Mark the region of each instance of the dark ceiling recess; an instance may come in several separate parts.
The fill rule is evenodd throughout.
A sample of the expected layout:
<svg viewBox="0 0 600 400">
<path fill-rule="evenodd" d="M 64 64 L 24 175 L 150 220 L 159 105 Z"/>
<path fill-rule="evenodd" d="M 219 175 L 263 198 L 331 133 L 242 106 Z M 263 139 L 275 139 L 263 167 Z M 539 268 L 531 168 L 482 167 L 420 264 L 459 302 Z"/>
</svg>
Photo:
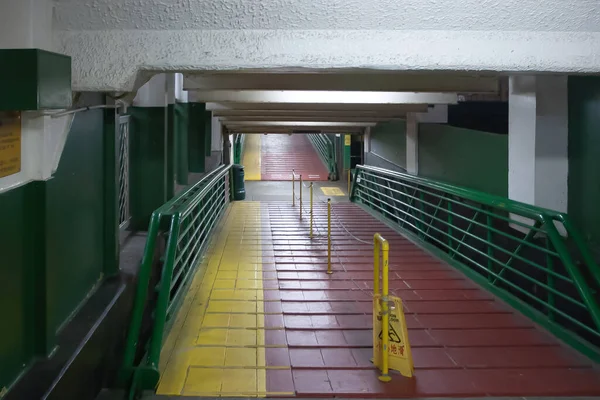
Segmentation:
<svg viewBox="0 0 600 400">
<path fill-rule="evenodd" d="M 485 101 L 481 102 L 471 101 L 448 106 L 448 125 L 500 134 L 508 134 L 508 102 L 495 102 Z"/>
<path fill-rule="evenodd" d="M 319 134 L 323 132 L 320 130 L 294 130 L 291 132 L 299 134 Z"/>
</svg>

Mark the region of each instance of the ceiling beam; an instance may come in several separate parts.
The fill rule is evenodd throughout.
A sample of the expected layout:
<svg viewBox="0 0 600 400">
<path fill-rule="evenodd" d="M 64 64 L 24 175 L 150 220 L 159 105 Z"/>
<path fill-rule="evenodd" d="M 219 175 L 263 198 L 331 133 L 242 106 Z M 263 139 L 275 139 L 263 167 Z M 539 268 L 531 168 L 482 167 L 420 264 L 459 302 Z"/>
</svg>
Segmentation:
<svg viewBox="0 0 600 400">
<path fill-rule="evenodd" d="M 320 127 L 287 127 L 269 126 L 271 127 L 253 126 L 248 127 L 240 126 L 236 126 L 232 127 L 225 127 L 229 133 L 233 133 L 254 134 L 252 133 L 260 134 L 303 133 L 313 133 L 317 132 L 330 133 L 348 133 L 359 134 L 364 132 L 364 127 L 332 127 L 328 126 Z"/>
<path fill-rule="evenodd" d="M 376 125 L 376 123 L 370 122 L 338 122 L 316 121 L 234 121 L 224 124 L 228 127 L 235 127 L 239 126 L 250 127 L 254 126 L 261 127 L 268 127 L 272 126 L 281 127 L 298 127 L 307 128 L 320 127 L 318 128 L 327 127 L 372 127 Z"/>
<path fill-rule="evenodd" d="M 404 109 L 394 110 L 362 110 L 346 111 L 324 110 L 314 110 L 310 111 L 304 110 L 213 110 L 213 115 L 217 117 L 234 118 L 242 117 L 271 118 L 294 116 L 297 117 L 336 117 L 345 118 L 349 117 L 380 118 L 404 118 L 407 112 L 427 112 L 427 107 L 425 106 L 413 111 L 405 111 Z"/>
<path fill-rule="evenodd" d="M 282 114 L 283 115 L 269 116 L 236 116 L 218 117 L 221 122 L 225 124 L 230 123 L 234 123 L 240 121 L 300 121 L 305 122 L 314 121 L 337 122 L 366 122 L 373 123 L 394 120 L 401 120 L 405 118 L 394 116 L 396 117 L 383 116 L 379 117 L 359 116 L 326 116 L 320 115 L 304 116 Z"/>
<path fill-rule="evenodd" d="M 235 110 L 250 111 L 255 112 L 259 111 L 280 112 L 284 111 L 301 112 L 365 112 L 387 112 L 391 113 L 398 112 L 426 112 L 428 108 L 427 104 L 333 104 L 311 103 L 307 104 L 291 103 L 245 103 L 241 102 L 235 103 L 224 103 L 206 102 L 206 109 L 210 111 L 218 111 L 222 112 L 226 111 Z M 190 102 L 198 101 L 191 98 L 194 92 L 190 92 Z"/>
<path fill-rule="evenodd" d="M 472 93 L 499 93 L 499 78 L 495 76 L 480 76 L 463 74 L 429 73 L 402 73 L 383 71 L 356 73 L 210 73 L 196 72 L 184 74 L 184 90 L 328 90 L 415 92 L 449 92 Z"/>
<path fill-rule="evenodd" d="M 456 93 L 423 93 L 401 92 L 371 92 L 349 91 L 308 91 L 304 90 L 290 91 L 272 91 L 250 90 L 233 91 L 228 90 L 192 91 L 188 95 L 192 97 L 193 101 L 206 103 L 210 102 L 229 103 L 264 103 L 287 104 L 307 104 L 348 105 L 388 105 L 411 104 L 455 104 L 458 100 Z"/>
</svg>

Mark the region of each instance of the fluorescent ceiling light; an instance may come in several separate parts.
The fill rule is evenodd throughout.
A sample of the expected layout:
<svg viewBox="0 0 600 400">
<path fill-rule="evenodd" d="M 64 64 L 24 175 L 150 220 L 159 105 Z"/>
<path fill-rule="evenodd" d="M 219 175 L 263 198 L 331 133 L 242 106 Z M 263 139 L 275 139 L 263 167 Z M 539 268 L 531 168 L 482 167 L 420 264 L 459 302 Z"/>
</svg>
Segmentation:
<svg viewBox="0 0 600 400">
<path fill-rule="evenodd" d="M 432 93 L 390 92 L 348 91 L 281 91 L 243 90 L 239 91 L 221 90 L 214 90 L 210 91 L 196 91 L 192 97 L 194 101 L 202 102 L 241 103 L 264 103 L 323 104 L 456 104 L 458 99 L 456 93 Z"/>
</svg>

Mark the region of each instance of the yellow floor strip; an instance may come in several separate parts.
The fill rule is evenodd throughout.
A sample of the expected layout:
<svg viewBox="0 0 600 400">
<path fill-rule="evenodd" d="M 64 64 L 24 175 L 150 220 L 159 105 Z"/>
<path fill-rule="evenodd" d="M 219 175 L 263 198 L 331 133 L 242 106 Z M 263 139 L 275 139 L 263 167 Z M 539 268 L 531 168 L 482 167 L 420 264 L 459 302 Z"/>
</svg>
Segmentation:
<svg viewBox="0 0 600 400">
<path fill-rule="evenodd" d="M 258 134 L 248 134 L 245 139 L 244 150 L 242 160 L 242 164 L 245 170 L 245 180 L 252 181 L 261 181 L 261 154 L 262 136 Z"/>
<path fill-rule="evenodd" d="M 232 204 L 209 249 L 208 254 L 194 279 L 163 348 L 161 355 L 161 379 L 157 390 L 157 394 L 172 395 L 251 397 L 263 397 L 267 396 L 264 323 L 264 309 L 261 236 L 261 211 L 259 202 L 240 202 Z"/>
<path fill-rule="evenodd" d="M 320 188 L 324 195 L 329 196 L 345 196 L 344 192 L 339 188 L 337 187 L 322 187 Z"/>
</svg>

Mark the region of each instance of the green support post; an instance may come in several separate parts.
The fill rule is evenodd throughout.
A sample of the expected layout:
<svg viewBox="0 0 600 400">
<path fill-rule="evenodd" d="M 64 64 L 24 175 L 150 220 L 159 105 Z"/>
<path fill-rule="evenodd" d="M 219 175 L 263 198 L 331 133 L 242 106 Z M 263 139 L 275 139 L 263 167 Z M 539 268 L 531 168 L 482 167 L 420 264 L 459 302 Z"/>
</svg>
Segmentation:
<svg viewBox="0 0 600 400">
<path fill-rule="evenodd" d="M 167 180 L 166 185 L 166 192 L 167 200 L 172 198 L 174 196 L 176 175 L 176 162 L 175 139 L 176 124 L 175 105 L 170 103 L 167 107 L 167 144 L 166 167 Z"/>
<path fill-rule="evenodd" d="M 205 172 L 206 144 L 204 115 L 205 117 L 205 105 L 201 103 L 189 103 L 190 105 L 189 123 L 188 132 L 188 141 L 189 171 L 195 173 L 200 173 Z"/>
<path fill-rule="evenodd" d="M 26 200 L 28 204 L 26 208 L 29 212 L 25 213 L 25 225 L 31 227 L 31 231 L 26 236 L 26 248 L 35 249 L 26 253 L 27 263 L 30 267 L 26 279 L 32 283 L 32 292 L 27 295 L 27 309 L 33 310 L 33 326 L 34 354 L 46 357 L 51 353 L 55 346 L 55 334 L 50 323 L 48 297 L 48 275 L 46 257 L 46 182 L 37 181 L 26 185 Z"/>
<path fill-rule="evenodd" d="M 177 182 L 181 185 L 187 185 L 188 183 L 189 168 L 188 145 L 189 113 L 189 103 L 175 103 L 175 127 L 177 171 Z"/>
<path fill-rule="evenodd" d="M 205 111 L 204 117 L 205 125 L 205 155 L 209 158 L 212 154 L 211 145 L 212 147 L 212 112 L 210 111 Z"/>
<path fill-rule="evenodd" d="M 130 107 L 129 111 L 131 116 L 130 123 L 131 146 L 130 155 L 131 220 L 132 228 L 136 230 L 143 230 L 147 229 L 152 212 L 166 202 L 166 154 L 165 147 L 166 107 Z"/>
<path fill-rule="evenodd" d="M 118 131 L 119 127 L 117 123 L 118 114 L 115 109 L 106 109 L 103 116 L 104 124 L 103 146 L 104 180 L 104 255 L 105 255 L 103 272 L 105 276 L 112 276 L 117 274 L 119 269 L 119 207 L 118 203 L 119 191 L 119 183 L 118 156 L 119 152 Z"/>
</svg>

